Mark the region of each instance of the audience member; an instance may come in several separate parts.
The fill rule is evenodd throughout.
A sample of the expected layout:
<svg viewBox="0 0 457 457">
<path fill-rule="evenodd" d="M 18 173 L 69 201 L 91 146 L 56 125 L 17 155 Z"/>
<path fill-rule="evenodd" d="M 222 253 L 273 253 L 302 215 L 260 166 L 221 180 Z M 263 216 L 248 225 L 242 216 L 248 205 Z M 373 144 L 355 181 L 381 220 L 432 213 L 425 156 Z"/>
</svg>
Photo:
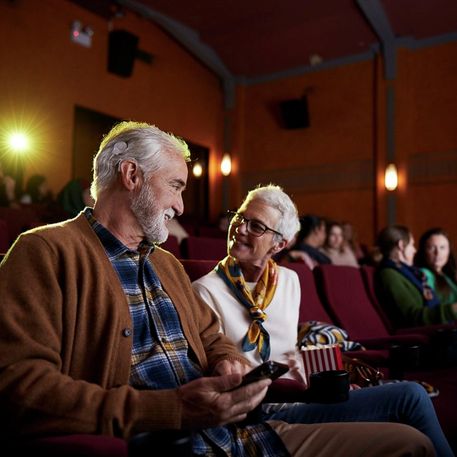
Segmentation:
<svg viewBox="0 0 457 457">
<path fill-rule="evenodd" d="M 301 261 L 307 264 L 312 269 L 319 264 L 330 264 L 331 262 L 330 258 L 319 250 L 321 249 L 324 243 L 326 235 L 326 229 L 325 220 L 317 215 L 308 214 L 300 218 L 300 229 L 295 242 L 286 254 L 286 259 L 290 261 Z"/>
<path fill-rule="evenodd" d="M 52 193 L 49 189 L 47 179 L 44 175 L 36 174 L 29 177 L 26 184 L 25 191 L 21 198 L 21 203 L 31 204 L 48 203 L 53 201 Z"/>
<path fill-rule="evenodd" d="M 16 196 L 16 182 L 14 178 L 7 173 L 4 167 L 0 161 L 0 206 L 7 207 L 19 207 Z"/>
<path fill-rule="evenodd" d="M 442 305 L 449 305 L 457 302 L 457 278 L 456 263 L 454 255 L 452 251 L 448 234 L 441 228 L 432 228 L 424 233 L 420 238 L 418 250 L 414 258 L 414 264 L 422 269 L 426 277 L 428 282 L 435 292 Z"/>
<path fill-rule="evenodd" d="M 219 320 L 221 331 L 237 344 L 238 350 L 256 366 L 269 359 L 289 364 L 291 371 L 289 377 L 302 381 L 304 376 L 302 358 L 297 350 L 297 328 L 300 300 L 300 286 L 297 274 L 290 269 L 276 265 L 271 256 L 284 248 L 299 228 L 297 210 L 289 196 L 278 186 L 270 185 L 251 190 L 232 218 L 227 239 L 228 256 L 221 260 L 213 271 L 192 283 L 193 288 L 215 312 Z M 438 454 L 451 456 L 452 452 L 441 430 L 432 404 L 423 387 L 411 382 L 405 382 L 351 391 L 348 402 L 322 405 L 316 403 L 290 405 L 267 417 L 271 419 L 297 423 L 361 421 L 373 422 L 385 420 L 403 422 L 418 428 L 432 439 Z"/>
<path fill-rule="evenodd" d="M 21 197 L 20 201 L 23 208 L 28 206 L 32 206 L 32 210 L 36 216 L 38 223 L 54 223 L 66 219 L 68 215 L 53 197 L 53 193 L 48 188 L 47 178 L 42 175 L 36 174 L 29 177 L 26 185 L 25 192 Z"/>
<path fill-rule="evenodd" d="M 326 238 L 323 246 L 320 250 L 331 260 L 331 264 L 359 267 L 359 265 L 354 253 L 345 240 L 343 234 L 343 229 L 341 224 L 335 221 L 328 221 L 326 224 Z"/>
<path fill-rule="evenodd" d="M 249 363 L 230 340 L 220 332 L 217 318 L 207 305 L 196 296 L 182 266 L 172 255 L 156 246 L 168 238 L 167 221 L 183 212 L 182 192 L 187 182 L 189 152 L 186 144 L 153 126 L 134 122 L 124 122 L 117 125 L 103 139 L 94 160 L 94 177 L 91 188 L 95 203 L 93 209 L 88 207 L 75 218 L 53 225 L 34 229 L 20 236 L 0 265 L 0 294 L 5 312 L 0 322 L 0 365 L 2 369 L 0 380 L 0 436 L 3 446 L 7 441 L 66 434 L 102 434 L 127 438 L 135 434 L 161 429 L 192 429 L 193 454 L 200 455 L 324 456 L 343 455 L 385 456 L 433 456 L 431 440 L 413 428 L 402 424 L 375 423 L 319 424 L 307 425 L 273 421 L 241 425 L 240 421 L 261 402 L 271 381 L 263 380 L 241 387 L 242 374 L 249 369 Z"/>
<path fill-rule="evenodd" d="M 358 239 L 357 231 L 356 231 L 351 223 L 347 221 L 342 221 L 341 225 L 343 232 L 343 236 L 346 244 L 352 251 L 359 264 L 364 263 L 366 259 L 367 254 L 362 247 Z"/>
<path fill-rule="evenodd" d="M 383 259 L 377 269 L 376 280 L 377 292 L 381 303 L 395 326 L 400 327 L 407 327 L 454 322 L 457 317 L 457 303 L 449 304 L 441 304 L 437 296 L 427 281 L 426 275 L 418 268 L 413 266 L 413 260 L 416 250 L 414 246 L 414 238 L 408 228 L 400 225 L 393 225 L 385 228 L 379 233 L 377 243 Z"/>
<path fill-rule="evenodd" d="M 94 203 L 90 193 L 90 183 L 86 180 L 82 178 L 76 178 L 67 183 L 57 196 L 57 201 L 69 217 L 76 217 L 86 206 L 90 206 Z"/>
<path fill-rule="evenodd" d="M 229 216 L 227 211 L 224 211 L 219 214 L 217 226 L 221 232 L 225 234 L 226 237 L 228 230 L 230 221 L 228 216 Z"/>
</svg>

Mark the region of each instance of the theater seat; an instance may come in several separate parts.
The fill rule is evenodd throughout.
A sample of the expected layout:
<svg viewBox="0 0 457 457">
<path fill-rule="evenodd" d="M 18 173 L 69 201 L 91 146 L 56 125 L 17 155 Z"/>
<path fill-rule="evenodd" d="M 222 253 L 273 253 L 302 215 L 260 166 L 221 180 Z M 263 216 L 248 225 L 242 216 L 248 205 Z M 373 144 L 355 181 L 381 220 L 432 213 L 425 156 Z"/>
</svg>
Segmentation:
<svg viewBox="0 0 457 457">
<path fill-rule="evenodd" d="M 208 273 L 217 265 L 218 261 L 216 260 L 206 260 L 184 259 L 180 259 L 181 262 L 187 274 L 192 282 L 200 278 Z"/>
<path fill-rule="evenodd" d="M 7 447 L 9 455 L 29 455 L 35 457 L 128 457 L 127 442 L 121 438 L 99 435 L 81 434 L 68 435 L 49 437 L 31 440 L 22 440 Z"/>
<path fill-rule="evenodd" d="M 6 253 L 10 245 L 9 234 L 7 223 L 4 219 L 0 219 L 0 253 Z"/>
<path fill-rule="evenodd" d="M 426 335 L 411 333 L 400 335 L 392 335 L 370 300 L 367 294 L 362 277 L 358 268 L 347 266 L 325 265 L 319 265 L 313 271 L 320 296 L 327 311 L 341 327 L 345 328 L 350 334 L 352 338 L 358 341 L 366 341 L 374 338 L 380 341 L 384 339 L 386 343 L 400 343 L 427 344 L 429 340 Z"/>
<path fill-rule="evenodd" d="M 180 248 L 177 237 L 173 235 L 169 235 L 166 241 L 160 245 L 161 248 L 166 250 L 172 253 L 175 257 L 180 258 L 181 256 Z"/>
<path fill-rule="evenodd" d="M 364 265 L 360 269 L 368 297 L 372 303 L 391 334 L 414 333 L 422 333 L 431 336 L 442 331 L 452 331 L 457 329 L 456 323 L 450 324 L 434 324 L 418 327 L 414 327 L 396 328 L 383 308 L 377 297 L 375 283 L 375 274 L 376 270 L 375 267 Z"/>
<path fill-rule="evenodd" d="M 167 430 L 153 431 L 135 435 L 129 440 L 109 436 L 85 434 L 73 434 L 29 440 L 21 440 L 6 447 L 3 455 L 11 456 L 20 455 L 30 455 L 34 457 L 150 457 L 166 455 L 170 457 L 191 457 L 191 432 L 187 431 Z"/>
<path fill-rule="evenodd" d="M 190 236 L 182 240 L 181 247 L 182 258 L 188 259 L 207 260 L 220 260 L 226 257 L 227 253 L 227 244 L 226 239 L 218 238 Z"/>
<path fill-rule="evenodd" d="M 300 282 L 301 296 L 299 315 L 299 324 L 308 321 L 319 321 L 337 325 L 341 325 L 331 316 L 330 316 L 320 298 L 313 273 L 306 264 L 299 262 L 291 262 L 282 265 L 293 270 L 297 273 Z M 372 365 L 384 367 L 389 366 L 389 351 L 382 348 L 373 348 L 375 349 L 358 350 L 347 352 L 348 356 L 360 359 Z M 358 341 L 349 334 L 350 340 Z"/>
<path fill-rule="evenodd" d="M 301 298 L 299 316 L 299 322 L 303 322 L 313 320 L 332 323 L 332 319 L 325 309 L 318 295 L 312 271 L 310 269 L 305 263 L 297 262 L 292 262 L 281 265 L 296 272 L 299 278 L 301 293 Z"/>
<path fill-rule="evenodd" d="M 0 207 L 0 219 L 4 220 L 7 224 L 8 230 L 9 242 L 10 246 L 22 232 L 42 224 L 35 211 L 31 208 L 23 207 L 25 208 L 20 208 Z"/>
</svg>

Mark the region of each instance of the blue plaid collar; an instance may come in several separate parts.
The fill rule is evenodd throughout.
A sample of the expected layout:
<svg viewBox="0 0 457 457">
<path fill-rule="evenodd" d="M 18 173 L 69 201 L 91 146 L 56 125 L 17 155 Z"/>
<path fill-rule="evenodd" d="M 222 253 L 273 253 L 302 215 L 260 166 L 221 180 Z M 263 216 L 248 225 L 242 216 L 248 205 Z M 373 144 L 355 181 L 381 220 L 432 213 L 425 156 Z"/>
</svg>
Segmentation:
<svg viewBox="0 0 457 457">
<path fill-rule="evenodd" d="M 97 221 L 93 215 L 93 209 L 89 207 L 86 207 L 83 212 L 84 215 L 87 219 L 90 225 L 102 243 L 110 261 L 112 261 L 127 253 L 133 255 L 138 255 L 140 250 L 146 250 L 146 255 L 149 255 L 152 250 L 153 250 L 154 246 L 144 241 L 141 242 L 137 250 L 132 250 L 126 246 L 119 240 L 107 229 L 103 225 Z"/>
</svg>

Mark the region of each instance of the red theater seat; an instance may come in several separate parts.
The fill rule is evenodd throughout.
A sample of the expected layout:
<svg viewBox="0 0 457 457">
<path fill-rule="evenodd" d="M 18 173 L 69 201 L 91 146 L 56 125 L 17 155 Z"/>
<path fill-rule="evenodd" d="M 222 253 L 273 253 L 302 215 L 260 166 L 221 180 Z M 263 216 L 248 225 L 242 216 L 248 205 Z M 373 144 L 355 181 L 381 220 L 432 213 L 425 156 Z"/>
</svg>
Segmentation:
<svg viewBox="0 0 457 457">
<path fill-rule="evenodd" d="M 4 219 L 0 219 L 0 253 L 6 253 L 10 245 L 9 235 L 7 223 Z"/>
<path fill-rule="evenodd" d="M 22 440 L 13 446 L 9 446 L 10 455 L 32 455 L 35 457 L 128 457 L 127 444 L 125 440 L 118 438 L 100 435 L 78 434 L 68 435 L 42 438 L 33 440 Z"/>
<path fill-rule="evenodd" d="M 173 235 L 169 235 L 166 241 L 160 245 L 161 248 L 166 250 L 172 253 L 175 257 L 180 258 L 181 254 L 180 252 L 180 248 L 177 237 Z"/>
<path fill-rule="evenodd" d="M 182 264 L 191 281 L 194 281 L 205 275 L 211 271 L 215 267 L 218 262 L 217 260 L 205 260 L 185 259 L 181 259 Z"/>
<path fill-rule="evenodd" d="M 200 237 L 194 236 L 190 236 L 182 240 L 181 245 L 182 258 L 188 259 L 209 260 L 220 260 L 227 256 L 227 243 L 225 239 L 219 238 Z"/>
<path fill-rule="evenodd" d="M 402 335 L 392 335 L 370 300 L 365 288 L 362 277 L 358 268 L 346 266 L 326 265 L 319 265 L 313 271 L 319 292 L 327 310 L 337 323 L 348 331 L 353 339 L 360 341 L 374 339 L 383 340 L 387 343 L 405 343 L 426 344 L 430 341 L 425 335 L 409 333 Z"/>
</svg>

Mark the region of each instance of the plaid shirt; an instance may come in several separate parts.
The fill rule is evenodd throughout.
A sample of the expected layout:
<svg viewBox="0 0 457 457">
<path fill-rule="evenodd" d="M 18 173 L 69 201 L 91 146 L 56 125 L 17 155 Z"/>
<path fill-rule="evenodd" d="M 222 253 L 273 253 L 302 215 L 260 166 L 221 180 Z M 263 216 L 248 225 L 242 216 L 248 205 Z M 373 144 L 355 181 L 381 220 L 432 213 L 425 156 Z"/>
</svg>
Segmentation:
<svg viewBox="0 0 457 457">
<path fill-rule="evenodd" d="M 90 208 L 86 208 L 84 212 L 90 224 L 102 243 L 113 267 L 118 275 L 127 298 L 133 323 L 133 340 L 130 384 L 136 388 L 165 389 L 177 387 L 202 376 L 202 369 L 188 357 L 188 344 L 181 327 L 179 317 L 171 300 L 163 289 L 148 257 L 155 247 L 142 241 L 136 251 L 127 248 L 94 218 Z M 197 455 L 214 456 L 219 454 L 221 449 L 226 455 L 241 456 L 288 456 L 287 452 L 278 437 L 267 424 L 256 424 L 242 428 L 232 425 L 204 430 L 193 435 L 193 453 Z"/>
</svg>

